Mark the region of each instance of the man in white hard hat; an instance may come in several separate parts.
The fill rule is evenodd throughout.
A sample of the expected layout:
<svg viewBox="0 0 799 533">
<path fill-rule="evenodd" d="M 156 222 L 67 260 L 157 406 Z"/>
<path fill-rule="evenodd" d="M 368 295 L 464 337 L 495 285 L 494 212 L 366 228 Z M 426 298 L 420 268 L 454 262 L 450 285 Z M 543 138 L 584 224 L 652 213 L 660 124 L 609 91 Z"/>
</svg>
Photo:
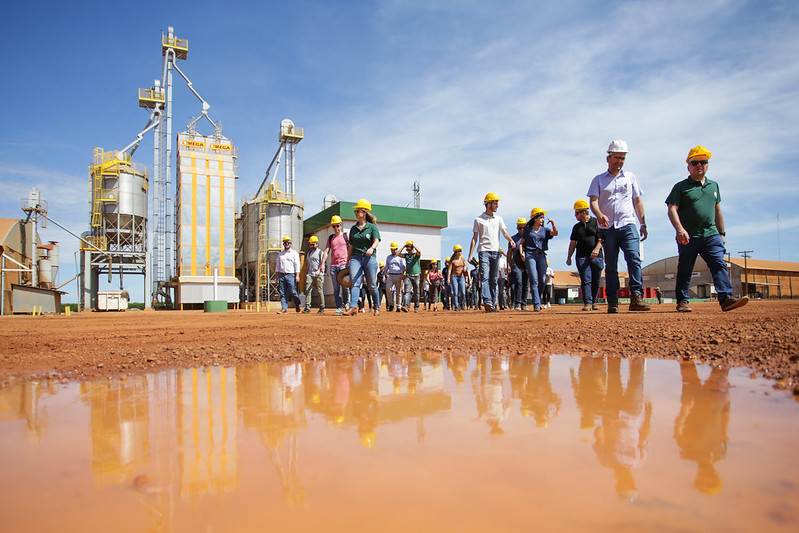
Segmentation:
<svg viewBox="0 0 799 533">
<path fill-rule="evenodd" d="M 746 305 L 748 297 L 736 298 L 732 296 L 733 290 L 724 258 L 726 236 L 724 222 L 720 204 L 721 198 L 718 184 L 706 177 L 711 152 L 703 146 L 696 146 L 690 150 L 687 158 L 689 177 L 675 184 L 666 201 L 669 219 L 675 229 L 679 255 L 675 287 L 678 312 L 691 312 L 688 302 L 689 291 L 693 268 L 698 254 L 702 257 L 710 270 L 722 310 L 729 311 Z"/>
<path fill-rule="evenodd" d="M 299 283 L 300 277 L 301 264 L 300 257 L 297 251 L 292 249 L 292 242 L 290 236 L 284 236 L 282 241 L 283 245 L 283 249 L 279 252 L 276 263 L 276 272 L 278 276 L 278 287 L 280 295 L 281 310 L 276 314 L 287 314 L 288 304 L 288 298 L 290 297 L 294 303 L 296 312 L 300 312 L 300 301 L 296 291 L 296 285 Z"/>
<path fill-rule="evenodd" d="M 643 192 L 634 173 L 622 170 L 628 151 L 626 140 L 613 140 L 608 147 L 607 154 L 608 171 L 594 177 L 587 192 L 591 210 L 597 218 L 599 225 L 604 231 L 604 247 L 606 262 L 606 286 L 608 305 L 608 313 L 617 313 L 619 281 L 618 274 L 618 252 L 623 252 L 629 275 L 630 297 L 629 311 L 647 311 L 651 308 L 643 301 L 643 286 L 640 253 L 640 242 L 646 239 L 648 235 L 645 220 L 644 205 L 641 197 Z M 637 226 L 636 222 L 640 222 L 640 238 Z"/>
<path fill-rule="evenodd" d="M 477 247 L 479 273 L 481 285 L 481 293 L 485 312 L 495 312 L 497 304 L 500 248 L 500 237 L 504 236 L 513 249 L 516 246 L 501 216 L 495 214 L 498 209 L 500 199 L 496 193 L 490 192 L 484 198 L 485 212 L 474 220 L 473 229 L 473 235 L 467 260 L 471 260 L 475 247 Z"/>
</svg>

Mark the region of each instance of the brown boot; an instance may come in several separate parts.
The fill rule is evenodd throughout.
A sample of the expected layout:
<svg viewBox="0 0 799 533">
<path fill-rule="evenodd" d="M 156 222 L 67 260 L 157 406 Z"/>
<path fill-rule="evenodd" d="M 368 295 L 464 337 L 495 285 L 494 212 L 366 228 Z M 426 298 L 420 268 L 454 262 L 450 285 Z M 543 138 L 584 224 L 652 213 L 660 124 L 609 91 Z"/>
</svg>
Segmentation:
<svg viewBox="0 0 799 533">
<path fill-rule="evenodd" d="M 649 305 L 644 302 L 641 296 L 636 293 L 632 293 L 631 296 L 629 308 L 629 312 L 642 311 L 648 311 L 651 309 Z"/>
</svg>

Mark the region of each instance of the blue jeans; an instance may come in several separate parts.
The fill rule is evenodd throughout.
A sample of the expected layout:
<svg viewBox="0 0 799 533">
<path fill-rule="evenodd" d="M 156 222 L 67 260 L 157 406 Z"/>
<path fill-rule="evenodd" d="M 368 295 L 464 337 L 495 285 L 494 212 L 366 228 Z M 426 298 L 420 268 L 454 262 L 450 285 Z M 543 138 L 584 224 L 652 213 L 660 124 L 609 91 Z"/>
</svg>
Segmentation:
<svg viewBox="0 0 799 533">
<path fill-rule="evenodd" d="M 619 250 L 623 252 L 628 271 L 630 291 L 643 297 L 642 271 L 639 250 L 639 235 L 635 224 L 629 224 L 620 228 L 609 228 L 604 230 L 604 241 L 603 245 L 606 263 L 606 282 L 607 300 L 617 302 L 617 295 L 619 287 L 618 268 L 618 262 Z"/>
<path fill-rule="evenodd" d="M 511 277 L 514 291 L 513 298 L 513 305 L 519 305 L 526 306 L 527 302 L 527 290 L 528 278 L 526 270 L 519 268 L 514 262 L 511 272 Z"/>
<path fill-rule="evenodd" d="M 281 310 L 288 310 L 288 299 L 290 296 L 292 300 L 298 307 L 300 303 L 296 291 L 295 280 L 296 274 L 292 273 L 282 273 L 278 273 L 278 287 L 280 295 Z"/>
<path fill-rule="evenodd" d="M 336 308 L 339 310 L 343 309 L 342 290 L 346 291 L 346 287 L 343 287 L 338 281 L 337 277 L 339 272 L 347 268 L 346 263 L 345 265 L 333 266 L 330 267 L 330 273 L 333 286 L 333 291 Z M 346 292 L 344 292 L 344 298 L 347 298 Z"/>
<path fill-rule="evenodd" d="M 542 253 L 529 252 L 525 251 L 525 263 L 534 305 L 535 308 L 541 307 L 541 291 L 544 287 L 547 267 L 547 261 L 546 254 Z"/>
<path fill-rule="evenodd" d="M 375 303 L 379 301 L 376 292 L 376 280 L 378 268 L 378 262 L 374 255 L 359 254 L 351 257 L 349 264 L 349 270 L 351 282 L 350 307 L 357 307 L 362 283 L 365 274 L 367 291 L 369 290 Z"/>
<path fill-rule="evenodd" d="M 584 303 L 588 304 L 592 304 L 596 303 L 601 275 L 604 265 L 603 258 L 597 257 L 592 259 L 590 256 L 576 256 L 576 263 L 577 269 L 580 276 Z"/>
<path fill-rule="evenodd" d="M 709 237 L 699 238 L 691 238 L 687 245 L 678 244 L 678 252 L 679 256 L 675 288 L 676 297 L 678 301 L 688 300 L 690 283 L 693 269 L 697 255 L 701 256 L 710 270 L 720 303 L 731 297 L 733 290 L 724 259 L 725 248 L 721 235 L 717 234 Z"/>
<path fill-rule="evenodd" d="M 464 309 L 466 304 L 465 284 L 465 280 L 464 276 L 450 275 L 450 286 L 452 294 L 453 304 L 453 309 Z"/>
<path fill-rule="evenodd" d="M 500 252 L 484 251 L 478 252 L 479 268 L 479 274 L 481 282 L 481 292 L 482 300 L 484 305 L 489 305 L 493 308 L 496 304 L 497 290 L 497 286 L 499 274 L 499 260 Z"/>
</svg>

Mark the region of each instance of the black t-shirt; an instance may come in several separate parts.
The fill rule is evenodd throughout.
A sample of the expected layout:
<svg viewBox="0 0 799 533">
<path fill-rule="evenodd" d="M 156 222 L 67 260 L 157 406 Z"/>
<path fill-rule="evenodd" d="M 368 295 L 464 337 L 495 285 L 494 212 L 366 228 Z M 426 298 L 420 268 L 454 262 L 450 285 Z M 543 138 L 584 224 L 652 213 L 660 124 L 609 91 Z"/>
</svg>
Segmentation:
<svg viewBox="0 0 799 533">
<path fill-rule="evenodd" d="M 576 256 L 581 257 L 588 257 L 596 246 L 599 239 L 603 237 L 603 231 L 598 225 L 596 218 L 592 217 L 587 223 L 578 222 L 574 225 L 571 233 L 570 240 L 576 241 Z M 599 257 L 604 257 L 600 248 Z"/>
</svg>

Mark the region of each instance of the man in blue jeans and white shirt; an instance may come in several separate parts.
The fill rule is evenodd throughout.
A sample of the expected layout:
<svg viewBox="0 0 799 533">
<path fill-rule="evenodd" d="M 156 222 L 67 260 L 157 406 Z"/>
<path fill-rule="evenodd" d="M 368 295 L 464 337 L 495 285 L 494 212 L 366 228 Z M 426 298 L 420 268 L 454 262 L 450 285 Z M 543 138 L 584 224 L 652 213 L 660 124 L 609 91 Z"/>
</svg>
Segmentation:
<svg viewBox="0 0 799 533">
<path fill-rule="evenodd" d="M 501 216 L 494 214 L 498 209 L 500 199 L 497 194 L 491 192 L 486 195 L 484 199 L 485 212 L 475 219 L 473 226 L 474 232 L 467 260 L 471 260 L 472 254 L 477 245 L 479 274 L 481 285 L 481 292 L 485 312 L 495 312 L 497 306 L 500 247 L 500 236 L 504 236 L 513 250 L 516 245 L 509 233 Z"/>
<path fill-rule="evenodd" d="M 618 254 L 622 250 L 628 269 L 631 295 L 629 311 L 649 311 L 650 307 L 643 300 L 643 286 L 640 253 L 640 242 L 647 238 L 644 208 L 641 197 L 643 193 L 634 174 L 622 170 L 628 151 L 626 140 L 613 140 L 608 147 L 607 153 L 608 171 L 594 177 L 587 192 L 590 202 L 590 207 L 604 233 L 605 270 L 608 313 L 618 313 Z M 636 227 L 636 216 L 640 226 L 641 238 Z"/>
<path fill-rule="evenodd" d="M 706 174 L 711 154 L 706 147 L 696 146 L 690 150 L 687 158 L 689 177 L 675 185 L 666 200 L 669 218 L 675 230 L 679 256 L 675 290 L 678 312 L 691 312 L 688 302 L 690 282 L 694 265 L 698 255 L 702 257 L 710 270 L 722 310 L 729 311 L 746 305 L 748 298 L 744 297 L 739 299 L 732 296 L 733 290 L 724 258 L 726 233 L 720 204 L 721 200 L 719 187 L 716 182 L 707 178 Z"/>
</svg>

